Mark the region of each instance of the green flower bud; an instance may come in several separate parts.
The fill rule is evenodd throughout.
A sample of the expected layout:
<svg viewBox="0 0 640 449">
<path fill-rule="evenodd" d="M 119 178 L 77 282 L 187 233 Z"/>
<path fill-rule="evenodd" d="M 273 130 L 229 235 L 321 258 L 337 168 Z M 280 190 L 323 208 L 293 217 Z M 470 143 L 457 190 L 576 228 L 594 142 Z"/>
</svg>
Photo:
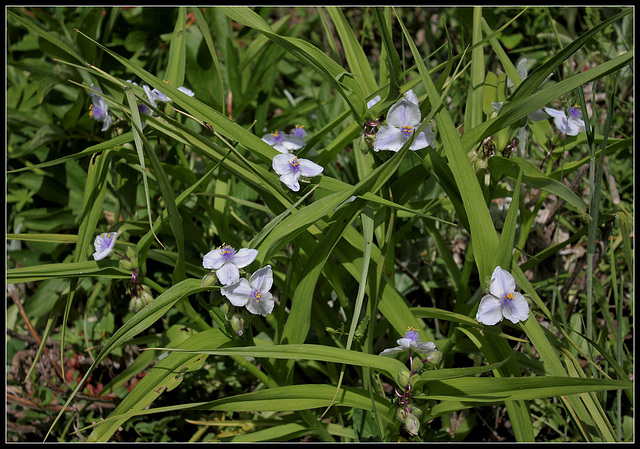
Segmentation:
<svg viewBox="0 0 640 449">
<path fill-rule="evenodd" d="M 142 285 L 141 288 L 140 296 L 142 299 L 145 305 L 146 305 L 150 304 L 153 300 L 154 299 L 152 295 L 149 287 L 145 285 Z"/>
<path fill-rule="evenodd" d="M 130 260 L 133 266 L 137 267 L 138 262 L 137 257 L 137 255 L 134 248 L 130 246 L 129 246 L 126 251 L 126 255 Z"/>
<path fill-rule="evenodd" d="M 405 423 L 406 428 L 409 433 L 414 436 L 418 434 L 420 427 L 420 423 L 418 419 L 412 414 L 408 414 L 406 418 L 404 423 Z"/>
<path fill-rule="evenodd" d="M 211 273 L 208 273 L 202 278 L 201 287 L 209 287 L 213 286 L 218 283 L 218 278 L 214 272 L 209 272 Z"/>
<path fill-rule="evenodd" d="M 414 374 L 410 377 L 409 382 L 413 387 L 420 378 L 420 375 L 416 373 L 417 374 Z"/>
<path fill-rule="evenodd" d="M 135 312 L 136 313 L 143 309 L 146 305 L 140 296 L 132 296 L 131 301 L 130 299 L 129 309 Z"/>
<path fill-rule="evenodd" d="M 439 350 L 435 350 L 427 355 L 426 359 L 429 364 L 435 365 L 441 362 L 443 355 Z"/>
<path fill-rule="evenodd" d="M 222 311 L 226 318 L 228 313 L 230 309 L 230 306 L 228 302 L 224 302 L 224 303 L 220 305 L 220 310 Z"/>
<path fill-rule="evenodd" d="M 418 357 L 414 357 L 413 360 L 412 365 L 413 371 L 418 372 L 420 372 L 423 368 L 423 364 L 420 358 Z"/>
<path fill-rule="evenodd" d="M 231 319 L 231 324 L 232 328 L 234 331 L 238 336 L 243 336 L 244 318 L 243 316 L 238 314 L 234 314 Z"/>
<path fill-rule="evenodd" d="M 403 406 L 402 406 L 398 408 L 397 413 L 397 417 L 401 422 L 405 422 L 406 419 L 408 415 L 408 413 L 405 407 Z"/>
<path fill-rule="evenodd" d="M 409 404 L 409 407 L 408 405 L 411 414 L 418 418 L 422 415 L 423 412 L 422 409 L 417 406 L 416 406 L 413 404 Z"/>
<path fill-rule="evenodd" d="M 403 387 L 409 384 L 410 375 L 409 371 L 405 369 L 398 374 L 398 376 L 397 380 L 399 385 Z"/>
</svg>

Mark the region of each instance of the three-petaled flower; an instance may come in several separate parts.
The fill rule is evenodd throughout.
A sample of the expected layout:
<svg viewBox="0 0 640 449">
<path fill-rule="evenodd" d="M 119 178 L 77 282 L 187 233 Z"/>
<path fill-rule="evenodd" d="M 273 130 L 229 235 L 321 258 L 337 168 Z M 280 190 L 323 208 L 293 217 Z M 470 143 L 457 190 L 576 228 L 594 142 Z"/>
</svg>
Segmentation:
<svg viewBox="0 0 640 449">
<path fill-rule="evenodd" d="M 150 103 L 155 107 L 157 106 L 156 102 L 170 102 L 173 100 L 166 95 L 157 89 L 156 88 L 152 89 L 147 85 L 143 85 L 144 90 Z M 180 87 L 177 89 L 191 97 L 195 96 L 194 95 L 193 91 L 185 87 Z"/>
<path fill-rule="evenodd" d="M 237 251 L 229 245 L 223 244 L 222 246 L 207 253 L 203 258 L 203 267 L 209 269 L 216 270 L 216 274 L 222 285 L 227 285 L 237 281 L 240 276 L 239 269 L 247 266 L 253 262 L 257 256 L 258 252 L 256 249 L 243 248 Z"/>
<path fill-rule="evenodd" d="M 247 310 L 253 314 L 258 314 L 264 316 L 272 312 L 274 305 L 273 296 L 269 291 L 273 283 L 273 274 L 270 264 L 253 273 L 249 279 L 243 278 L 229 285 L 222 287 L 221 292 L 235 306 L 239 307 L 246 306 Z"/>
<path fill-rule="evenodd" d="M 89 116 L 94 119 L 103 122 L 103 126 L 101 131 L 106 131 L 110 126 L 112 122 L 112 119 L 109 113 L 109 109 L 104 99 L 98 94 L 94 92 L 89 92 L 92 100 L 92 104 L 90 108 Z M 91 88 L 97 92 L 102 93 L 102 89 L 91 84 Z"/>
<path fill-rule="evenodd" d="M 97 261 L 103 259 L 109 255 L 115 245 L 118 236 L 118 232 L 111 232 L 109 233 L 102 233 L 95 238 L 94 243 L 95 252 L 93 254 L 93 258 Z"/>
<path fill-rule="evenodd" d="M 546 107 L 544 109 L 546 113 L 554 117 L 554 122 L 557 128 L 565 135 L 574 136 L 578 135 L 580 132 L 585 130 L 585 125 L 580 108 L 575 106 L 570 109 L 568 116 L 564 111 Z"/>
<path fill-rule="evenodd" d="M 529 306 L 524 296 L 520 293 L 515 291 L 516 286 L 514 277 L 507 271 L 499 266 L 493 272 L 490 283 L 490 294 L 486 295 L 481 299 L 476 316 L 477 321 L 486 325 L 494 325 L 501 321 L 503 317 L 506 318 L 515 324 L 528 318 L 529 312 Z"/>
<path fill-rule="evenodd" d="M 281 153 L 287 153 L 290 151 L 297 150 L 303 147 L 306 143 L 303 137 L 306 136 L 306 131 L 301 127 L 297 127 L 293 130 L 292 134 L 282 133 L 277 130 L 269 134 L 265 134 L 262 138 L 263 141 L 272 146 Z"/>
<path fill-rule="evenodd" d="M 412 90 L 406 92 L 406 98 L 399 101 L 390 108 L 387 115 L 387 125 L 381 126 L 376 135 L 376 139 L 374 147 L 374 151 L 378 151 L 385 150 L 397 152 L 413 135 L 421 123 L 421 114 L 418 104 L 418 98 Z M 435 136 L 430 125 L 426 125 L 423 131 L 416 135 L 409 149 L 415 151 L 430 146 L 435 149 Z"/>
<path fill-rule="evenodd" d="M 427 355 L 436 350 L 435 343 L 431 342 L 423 343 L 416 329 L 410 326 L 405 333 L 404 337 L 397 340 L 399 346 L 383 350 L 379 355 L 392 355 L 408 350 L 414 350 L 420 353 Z"/>
<path fill-rule="evenodd" d="M 280 180 L 292 190 L 297 192 L 300 189 L 299 180 L 301 176 L 312 177 L 319 175 L 323 171 L 323 167 L 309 160 L 296 157 L 288 153 L 285 153 L 274 156 L 272 163 L 272 166 L 276 173 L 280 176 Z"/>
</svg>

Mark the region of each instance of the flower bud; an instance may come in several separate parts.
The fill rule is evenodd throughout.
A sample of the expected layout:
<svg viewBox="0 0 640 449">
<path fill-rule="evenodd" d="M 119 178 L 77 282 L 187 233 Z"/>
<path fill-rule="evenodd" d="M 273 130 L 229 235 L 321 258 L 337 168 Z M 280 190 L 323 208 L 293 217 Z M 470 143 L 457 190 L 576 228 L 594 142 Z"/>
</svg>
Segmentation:
<svg viewBox="0 0 640 449">
<path fill-rule="evenodd" d="M 409 371 L 405 369 L 398 374 L 398 376 L 397 380 L 399 385 L 403 387 L 409 384 L 410 375 Z"/>
<path fill-rule="evenodd" d="M 132 296 L 131 301 L 130 299 L 129 309 L 135 312 L 136 313 L 143 309 L 146 305 L 143 300 L 140 296 Z"/>
<path fill-rule="evenodd" d="M 226 318 L 228 313 L 230 309 L 230 306 L 228 302 L 223 302 L 219 307 L 221 311 L 222 311 Z"/>
<path fill-rule="evenodd" d="M 243 336 L 244 318 L 242 315 L 238 314 L 234 314 L 231 319 L 231 326 L 234 331 L 238 336 Z"/>
<path fill-rule="evenodd" d="M 397 418 L 404 423 L 408 415 L 408 413 L 405 407 L 404 406 L 400 406 L 397 411 Z"/>
<path fill-rule="evenodd" d="M 417 374 L 414 374 L 410 377 L 409 382 L 412 386 L 415 386 L 416 382 L 420 379 L 420 375 L 416 373 Z"/>
<path fill-rule="evenodd" d="M 213 286 L 218 282 L 218 278 L 214 272 L 209 272 L 211 273 L 208 273 L 202 278 L 201 287 L 209 287 Z"/>
<path fill-rule="evenodd" d="M 413 404 L 410 404 L 408 405 L 410 413 L 416 417 L 417 418 L 419 418 L 422 414 L 423 413 L 422 409 L 417 406 Z"/>
<path fill-rule="evenodd" d="M 414 436 L 418 434 L 420 427 L 420 423 L 418 419 L 412 414 L 408 414 L 405 420 L 405 425 L 407 430 L 410 434 Z"/>
<path fill-rule="evenodd" d="M 438 350 L 433 351 L 427 355 L 426 360 L 429 364 L 435 365 L 441 362 L 443 354 Z"/>
<path fill-rule="evenodd" d="M 423 363 L 420 359 L 419 357 L 414 357 L 412 363 L 412 368 L 414 372 L 420 372 L 423 368 Z"/>
<path fill-rule="evenodd" d="M 141 287 L 141 291 L 140 296 L 142 299 L 145 305 L 146 305 L 150 304 L 153 300 L 154 299 L 151 293 L 150 288 L 146 285 L 142 285 Z"/>
</svg>

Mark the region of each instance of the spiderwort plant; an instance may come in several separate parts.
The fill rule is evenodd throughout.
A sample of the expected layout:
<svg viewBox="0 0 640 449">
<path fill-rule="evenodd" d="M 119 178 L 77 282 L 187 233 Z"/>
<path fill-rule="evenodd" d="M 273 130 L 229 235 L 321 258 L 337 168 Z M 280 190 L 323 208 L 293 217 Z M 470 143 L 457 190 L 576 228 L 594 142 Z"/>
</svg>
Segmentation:
<svg viewBox="0 0 640 449">
<path fill-rule="evenodd" d="M 222 285 L 227 285 L 235 282 L 239 279 L 240 275 L 239 269 L 247 266 L 253 262 L 258 255 L 258 251 L 254 249 L 243 248 L 237 251 L 229 245 L 223 244 L 223 245 L 205 254 L 203 258 L 203 267 L 207 269 L 216 270 L 216 275 Z"/>
<path fill-rule="evenodd" d="M 406 92 L 406 98 L 401 99 L 390 108 L 386 117 L 387 125 L 381 126 L 376 135 L 376 140 L 374 146 L 374 151 L 378 152 L 384 150 L 396 152 L 414 135 L 415 131 L 421 124 L 421 113 L 418 104 L 418 98 L 412 90 Z M 430 125 L 426 125 L 425 130 L 416 135 L 409 149 L 415 151 L 430 146 L 435 149 L 435 136 Z"/>
<path fill-rule="evenodd" d="M 487 325 L 495 325 L 505 317 L 514 324 L 527 319 L 529 315 L 529 306 L 525 297 L 520 293 L 515 291 L 516 286 L 514 277 L 506 270 L 498 266 L 493 272 L 490 283 L 490 294 L 485 295 L 481 300 L 479 306 L 476 316 L 476 320 L 481 323 Z"/>
<path fill-rule="evenodd" d="M 223 286 L 220 293 L 228 298 L 232 305 L 239 307 L 245 306 L 250 313 L 265 316 L 273 311 L 274 304 L 273 295 L 269 292 L 273 283 L 273 275 L 271 266 L 267 265 L 253 273 L 249 279 L 243 278 L 231 284 Z"/>
<path fill-rule="evenodd" d="M 90 92 L 90 94 L 92 101 L 90 108 L 89 116 L 93 119 L 103 122 L 103 126 L 101 131 L 106 131 L 110 127 L 112 123 L 112 119 L 109 113 L 109 109 L 105 101 L 102 96 L 94 92 Z M 98 87 L 91 83 L 91 88 L 96 91 L 102 94 L 102 90 Z"/>
<path fill-rule="evenodd" d="M 419 418 L 422 414 L 422 410 L 412 399 L 412 391 L 416 382 L 419 378 L 419 374 L 422 370 L 426 363 L 432 365 L 436 365 L 442 360 L 442 353 L 436 349 L 435 343 L 431 342 L 422 342 L 417 330 L 412 327 L 408 327 L 404 337 L 397 340 L 399 346 L 383 350 L 380 355 L 387 356 L 394 355 L 408 350 L 409 354 L 410 370 L 401 372 L 398 377 L 398 384 L 404 387 L 395 390 L 398 408 L 397 416 L 399 420 L 403 422 L 408 432 L 414 436 L 418 434 L 420 427 L 420 423 Z M 420 357 L 413 357 L 412 351 L 426 355 L 424 359 Z"/>
</svg>

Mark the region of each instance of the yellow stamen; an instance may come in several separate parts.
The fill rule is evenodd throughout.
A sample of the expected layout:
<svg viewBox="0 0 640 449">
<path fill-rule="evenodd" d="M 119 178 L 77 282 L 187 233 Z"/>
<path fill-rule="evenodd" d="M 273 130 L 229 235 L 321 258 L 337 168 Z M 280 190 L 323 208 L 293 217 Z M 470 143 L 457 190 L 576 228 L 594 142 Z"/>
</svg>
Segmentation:
<svg viewBox="0 0 640 449">
<path fill-rule="evenodd" d="M 413 131 L 413 127 L 412 126 L 408 126 L 404 125 L 406 126 L 402 126 L 402 132 L 407 133 L 411 133 Z"/>
<path fill-rule="evenodd" d="M 93 117 L 93 104 L 91 104 L 89 108 L 90 109 L 89 114 L 90 117 Z"/>
<path fill-rule="evenodd" d="M 417 331 L 417 329 L 412 326 L 409 326 L 407 329 L 407 331 L 414 330 L 412 331 Z"/>
<path fill-rule="evenodd" d="M 277 130 L 273 132 L 270 134 L 277 138 L 279 135 L 278 131 Z"/>
</svg>

